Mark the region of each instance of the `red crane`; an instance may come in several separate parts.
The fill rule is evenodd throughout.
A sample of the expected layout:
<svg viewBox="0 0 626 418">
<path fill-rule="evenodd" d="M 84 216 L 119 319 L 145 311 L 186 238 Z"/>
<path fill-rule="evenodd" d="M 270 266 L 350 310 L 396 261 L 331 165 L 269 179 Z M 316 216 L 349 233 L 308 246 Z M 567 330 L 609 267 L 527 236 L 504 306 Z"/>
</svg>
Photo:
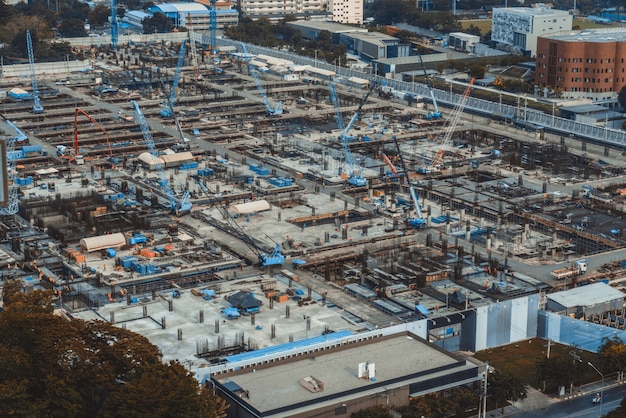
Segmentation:
<svg viewBox="0 0 626 418">
<path fill-rule="evenodd" d="M 97 127 L 103 132 L 108 148 L 109 152 L 109 156 L 112 156 L 112 152 L 107 132 L 102 125 L 101 125 L 95 120 L 87 113 L 83 110 L 77 107 L 75 110 L 74 129 L 74 160 L 78 165 L 78 161 L 77 157 L 81 157 L 79 150 L 78 122 L 78 118 L 81 114 L 85 116 L 91 123 Z"/>
</svg>

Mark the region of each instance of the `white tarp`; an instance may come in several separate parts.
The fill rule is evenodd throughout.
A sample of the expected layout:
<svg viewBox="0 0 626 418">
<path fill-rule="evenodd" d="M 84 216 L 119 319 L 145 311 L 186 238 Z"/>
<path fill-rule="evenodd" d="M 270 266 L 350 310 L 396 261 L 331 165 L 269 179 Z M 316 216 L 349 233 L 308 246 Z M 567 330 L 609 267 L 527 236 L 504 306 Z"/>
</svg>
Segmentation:
<svg viewBox="0 0 626 418">
<path fill-rule="evenodd" d="M 237 214 L 247 214 L 269 210 L 271 208 L 269 203 L 265 200 L 256 200 L 258 201 L 253 201 L 245 203 L 231 205 L 229 209 L 233 212 Z"/>
</svg>

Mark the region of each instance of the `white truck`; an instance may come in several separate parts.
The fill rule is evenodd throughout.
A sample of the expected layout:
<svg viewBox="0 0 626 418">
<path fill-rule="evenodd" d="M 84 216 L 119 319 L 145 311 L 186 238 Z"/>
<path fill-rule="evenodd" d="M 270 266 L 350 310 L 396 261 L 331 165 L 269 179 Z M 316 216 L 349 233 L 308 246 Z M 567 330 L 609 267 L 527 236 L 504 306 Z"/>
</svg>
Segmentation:
<svg viewBox="0 0 626 418">
<path fill-rule="evenodd" d="M 584 274 L 587 270 L 588 265 L 585 259 L 574 261 L 573 265 L 554 270 L 551 273 L 551 277 L 558 280 L 563 280 L 572 277 Z"/>
</svg>

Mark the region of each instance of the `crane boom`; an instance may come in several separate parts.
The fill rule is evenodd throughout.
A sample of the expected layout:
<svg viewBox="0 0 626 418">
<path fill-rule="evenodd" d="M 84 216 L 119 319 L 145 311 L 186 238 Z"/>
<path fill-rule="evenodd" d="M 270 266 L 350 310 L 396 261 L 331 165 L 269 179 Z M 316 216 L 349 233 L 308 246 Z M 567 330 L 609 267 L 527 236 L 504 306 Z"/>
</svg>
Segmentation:
<svg viewBox="0 0 626 418">
<path fill-rule="evenodd" d="M 104 127 L 101 125 L 87 113 L 83 110 L 77 107 L 75 110 L 74 127 L 74 144 L 75 158 L 77 158 L 81 155 L 79 151 L 79 141 L 78 122 L 78 118 L 81 114 L 84 116 L 103 133 L 106 141 L 110 157 L 113 156 L 110 143 L 108 135 Z"/>
<path fill-rule="evenodd" d="M 451 118 L 443 128 L 444 135 L 442 139 L 440 148 L 435 156 L 427 168 L 432 169 L 436 168 L 439 164 L 445 152 L 444 148 L 450 141 L 462 114 L 469 97 L 475 79 L 472 77 L 460 101 L 458 102 L 453 110 Z"/>
<path fill-rule="evenodd" d="M 343 120 L 335 87 L 333 83 L 329 81 L 330 95 L 330 99 L 335 109 L 335 116 L 340 133 L 339 138 L 341 143 L 344 156 L 348 170 L 347 169 L 348 182 L 352 185 L 360 187 L 365 186 L 367 183 L 366 179 L 361 176 L 361 168 L 357 173 L 355 169 L 356 165 L 353 155 L 350 150 L 349 143 L 349 137 L 346 133 L 347 129 L 343 124 Z"/>
<path fill-rule="evenodd" d="M 262 83 L 259 78 L 258 73 L 254 66 L 251 62 L 251 59 L 248 54 L 247 49 L 244 43 L 241 43 L 242 49 L 245 55 L 245 59 L 248 65 L 248 69 L 254 80 L 267 112 L 269 116 L 277 116 L 281 115 L 283 111 L 282 106 L 280 101 L 277 102 L 275 107 L 272 107 L 270 103 Z"/>
<path fill-rule="evenodd" d="M 182 199 L 178 200 L 175 196 L 173 191 L 164 175 L 163 169 L 164 169 L 162 161 L 158 154 L 156 147 L 147 122 L 137 102 L 135 101 L 131 101 L 135 112 L 136 119 L 140 126 L 145 142 L 150 153 L 153 157 L 160 179 L 159 184 L 168 199 L 171 210 L 177 214 L 181 214 L 189 212 L 191 209 L 192 205 L 189 201 L 189 194 L 186 190 Z"/>
<path fill-rule="evenodd" d="M 217 53 L 216 37 L 217 27 L 217 19 L 216 4 L 216 0 L 210 0 L 211 7 L 209 11 L 210 27 L 210 51 L 213 59 Z"/>
<path fill-rule="evenodd" d="M 416 216 L 415 218 L 409 218 L 409 224 L 414 227 L 419 228 L 423 228 L 426 226 L 426 222 L 423 218 L 423 214 L 419 203 L 417 194 L 412 183 L 411 183 L 401 150 L 399 144 L 395 135 L 394 134 L 393 138 L 399 157 L 402 167 L 404 171 L 406 180 L 409 190 L 410 195 L 412 200 Z"/>
<path fill-rule="evenodd" d="M 366 103 L 371 93 L 376 85 L 376 83 L 372 81 L 370 86 L 366 94 L 359 104 L 354 114 L 348 124 L 345 128 L 342 134 L 345 136 L 347 136 L 360 115 L 361 110 Z"/>
<path fill-rule="evenodd" d="M 111 0 L 111 17 L 110 15 L 111 20 L 110 25 L 111 23 L 111 46 L 113 50 L 116 50 L 118 46 L 118 32 L 117 9 L 117 0 Z M 94 69 L 95 71 L 95 66 Z"/>
<path fill-rule="evenodd" d="M 177 64 L 175 71 L 174 79 L 173 79 L 169 96 L 169 101 L 165 100 L 162 104 L 160 115 L 167 118 L 174 116 L 174 111 L 173 106 L 175 105 L 176 97 L 176 90 L 178 86 L 182 71 L 182 69 L 186 52 L 186 44 L 187 40 L 185 38 L 181 44 Z"/>
<path fill-rule="evenodd" d="M 39 94 L 36 76 L 34 61 L 34 54 L 32 40 L 30 30 L 26 30 L 27 48 L 28 52 L 29 66 L 32 87 L 33 105 L 33 113 L 38 114 L 43 113 L 44 110 L 40 102 Z"/>
<path fill-rule="evenodd" d="M 434 111 L 427 114 L 424 118 L 428 120 L 440 119 L 443 116 L 439 109 L 430 80 L 427 73 L 421 54 L 418 54 L 419 59 L 421 64 L 426 81 L 427 87 L 428 87 L 430 96 L 433 103 Z"/>
<path fill-rule="evenodd" d="M 19 209 L 19 198 L 18 187 L 15 181 L 17 175 L 15 158 L 8 157 L 14 155 L 15 147 L 15 142 L 22 142 L 28 140 L 27 136 L 11 121 L 3 117 L 9 126 L 15 130 L 16 135 L 11 137 L 6 143 L 6 153 L 4 157 L 6 162 L 8 190 L 8 205 L 5 207 L 0 207 L 0 215 L 13 215 L 17 213 Z"/>
</svg>

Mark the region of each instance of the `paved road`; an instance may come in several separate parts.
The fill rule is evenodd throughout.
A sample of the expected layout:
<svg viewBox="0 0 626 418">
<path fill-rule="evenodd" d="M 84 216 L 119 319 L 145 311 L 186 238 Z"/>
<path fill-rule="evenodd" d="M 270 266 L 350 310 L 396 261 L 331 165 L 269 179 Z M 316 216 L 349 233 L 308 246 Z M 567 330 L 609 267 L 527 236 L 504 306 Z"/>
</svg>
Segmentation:
<svg viewBox="0 0 626 418">
<path fill-rule="evenodd" d="M 619 406 L 626 395 L 626 386 L 621 385 L 604 390 L 602 406 L 592 403 L 592 399 L 595 394 L 599 392 L 599 386 L 597 383 L 586 388 L 586 391 L 579 395 L 570 399 L 559 400 L 547 397 L 545 403 L 541 405 L 535 404 L 526 406 L 533 408 L 528 410 L 521 410 L 517 408 L 525 408 L 524 402 L 517 403 L 516 405 L 505 409 L 504 415 L 490 411 L 488 417 L 505 416 L 513 416 L 521 418 L 597 418 L 615 409 Z"/>
</svg>

